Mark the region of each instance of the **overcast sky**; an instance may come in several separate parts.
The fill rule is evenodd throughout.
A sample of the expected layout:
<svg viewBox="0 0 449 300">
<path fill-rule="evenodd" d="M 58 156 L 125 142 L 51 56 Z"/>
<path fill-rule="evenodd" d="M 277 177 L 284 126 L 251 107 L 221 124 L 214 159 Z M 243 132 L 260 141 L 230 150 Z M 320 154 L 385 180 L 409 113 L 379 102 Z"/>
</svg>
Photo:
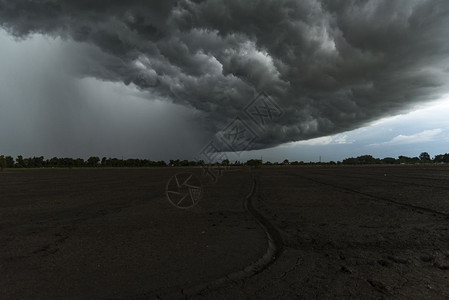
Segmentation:
<svg viewBox="0 0 449 300">
<path fill-rule="evenodd" d="M 108 5 L 92 1 L 7 1 L 0 0 L 0 95 L 0 153 L 8 155 L 86 157 L 90 156 L 141 157 L 153 159 L 194 158 L 207 143 L 225 134 L 237 117 L 253 135 L 251 141 L 231 148 L 241 153 L 230 159 L 245 159 L 262 156 L 266 160 L 322 160 L 339 160 L 351 156 L 369 154 L 379 157 L 405 155 L 416 156 L 424 150 L 433 155 L 449 152 L 449 126 L 447 115 L 449 108 L 449 2 L 443 0 L 363 1 L 289 0 L 257 1 L 108 1 Z M 263 90 L 280 113 L 262 127 L 244 111 L 246 106 Z"/>
</svg>

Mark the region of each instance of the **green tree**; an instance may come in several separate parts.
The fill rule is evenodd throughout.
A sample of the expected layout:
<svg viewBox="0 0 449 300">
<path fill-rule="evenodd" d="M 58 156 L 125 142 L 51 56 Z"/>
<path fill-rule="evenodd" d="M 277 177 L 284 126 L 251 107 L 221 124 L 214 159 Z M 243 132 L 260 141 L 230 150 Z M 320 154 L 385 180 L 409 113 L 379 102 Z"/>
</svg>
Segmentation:
<svg viewBox="0 0 449 300">
<path fill-rule="evenodd" d="M 436 155 L 434 159 L 434 162 L 439 163 L 448 163 L 449 161 L 449 154 L 448 153 L 444 154 Z"/>
<path fill-rule="evenodd" d="M 398 158 L 398 162 L 401 164 L 407 164 L 414 163 L 414 158 L 409 157 L 405 156 L 399 156 Z"/>
<path fill-rule="evenodd" d="M 10 156 L 6 156 L 5 158 L 6 164 L 6 168 L 13 168 L 14 166 L 14 158 Z"/>
<path fill-rule="evenodd" d="M 343 164 L 353 165 L 358 164 L 360 163 L 358 159 L 356 158 L 350 157 L 352 158 L 347 158 L 343 160 Z"/>
<path fill-rule="evenodd" d="M 387 158 L 382 159 L 382 163 L 387 164 L 393 164 L 397 163 L 397 160 L 395 158 L 389 157 L 385 157 Z"/>
<path fill-rule="evenodd" d="M 360 164 L 377 164 L 379 160 L 370 155 L 362 155 L 364 156 L 360 156 L 357 158 Z"/>
<path fill-rule="evenodd" d="M 85 163 L 84 159 L 80 158 L 78 158 L 74 160 L 74 166 L 77 167 L 82 167 L 86 164 Z"/>
<path fill-rule="evenodd" d="M 423 152 L 419 155 L 419 159 L 424 162 L 430 162 L 431 160 L 430 156 L 427 152 Z"/>
<path fill-rule="evenodd" d="M 258 166 L 262 165 L 262 160 L 258 159 L 251 159 L 247 161 L 246 164 L 246 165 L 254 167 L 260 167 Z"/>
<path fill-rule="evenodd" d="M 99 162 L 100 162 L 100 161 L 99 157 L 93 156 L 91 158 L 90 156 L 88 160 L 87 161 L 87 165 L 90 167 L 97 167 Z"/>
<path fill-rule="evenodd" d="M 25 167 L 25 163 L 23 157 L 24 156 L 19 155 L 16 160 L 16 166 L 20 168 L 21 168 Z"/>
<path fill-rule="evenodd" d="M 4 156 L 2 154 L 0 157 L 0 171 L 3 171 L 4 168 L 6 168 L 6 160 Z"/>
</svg>

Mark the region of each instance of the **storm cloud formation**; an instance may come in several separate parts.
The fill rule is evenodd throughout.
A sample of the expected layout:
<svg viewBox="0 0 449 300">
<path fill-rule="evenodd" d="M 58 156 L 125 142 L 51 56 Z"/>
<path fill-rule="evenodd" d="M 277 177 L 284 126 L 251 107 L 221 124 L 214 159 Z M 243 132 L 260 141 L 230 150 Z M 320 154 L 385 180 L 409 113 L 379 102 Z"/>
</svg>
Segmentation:
<svg viewBox="0 0 449 300">
<path fill-rule="evenodd" d="M 264 131 L 252 148 L 265 148 L 287 142 L 327 135 L 353 129 L 370 121 L 405 110 L 416 103 L 436 99 L 448 91 L 449 59 L 449 2 L 445 0 L 349 1 L 323 0 L 226 0 L 135 1 L 41 0 L 0 0 L 0 23 L 9 33 L 21 38 L 37 33 L 70 39 L 90 46 L 84 48 L 86 61 L 78 67 L 79 75 L 95 77 L 102 80 L 132 83 L 141 88 L 201 112 L 210 133 L 217 132 L 229 123 L 259 91 L 264 91 L 272 97 L 285 112 L 283 117 Z"/>
</svg>

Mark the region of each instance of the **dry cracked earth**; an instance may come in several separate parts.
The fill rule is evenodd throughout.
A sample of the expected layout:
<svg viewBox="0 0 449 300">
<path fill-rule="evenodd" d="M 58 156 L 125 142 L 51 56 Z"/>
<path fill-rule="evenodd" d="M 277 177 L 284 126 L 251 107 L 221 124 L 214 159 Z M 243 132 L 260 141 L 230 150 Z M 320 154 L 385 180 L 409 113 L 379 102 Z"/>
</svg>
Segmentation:
<svg viewBox="0 0 449 300">
<path fill-rule="evenodd" d="M 254 169 L 245 168 L 225 170 L 214 184 L 199 168 L 40 170 L 6 170 L 0 173 L 0 298 L 9 299 L 316 299 L 449 299 L 449 168 L 445 166 L 421 166 L 329 167 L 294 167 L 290 166 Z M 173 175 L 180 172 L 194 174 L 202 182 L 202 200 L 192 209 L 179 209 L 170 204 L 166 196 L 166 183 Z"/>
</svg>

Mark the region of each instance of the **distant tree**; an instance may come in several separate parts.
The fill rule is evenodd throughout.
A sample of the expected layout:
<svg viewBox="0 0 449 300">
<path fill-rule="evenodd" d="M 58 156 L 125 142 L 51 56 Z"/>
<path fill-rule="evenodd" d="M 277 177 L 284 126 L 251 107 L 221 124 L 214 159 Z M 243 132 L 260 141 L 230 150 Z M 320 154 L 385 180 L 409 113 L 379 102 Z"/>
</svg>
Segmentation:
<svg viewBox="0 0 449 300">
<path fill-rule="evenodd" d="M 436 155 L 434 158 L 434 162 L 437 163 L 442 163 L 444 158 L 444 155 L 440 154 L 441 155 Z"/>
<path fill-rule="evenodd" d="M 6 160 L 4 156 L 2 154 L 0 157 L 0 171 L 3 171 L 4 168 L 6 168 Z"/>
<path fill-rule="evenodd" d="M 158 161 L 157 164 L 156 162 L 157 166 L 165 166 L 163 167 L 167 166 L 166 162 L 161 160 L 162 161 Z"/>
<path fill-rule="evenodd" d="M 42 157 L 37 157 L 27 158 L 23 159 L 23 163 L 24 167 L 31 168 L 39 168 L 43 167 L 44 163 L 44 157 L 40 156 Z"/>
<path fill-rule="evenodd" d="M 224 159 L 221 163 L 222 166 L 229 166 L 230 162 L 229 159 Z"/>
<path fill-rule="evenodd" d="M 6 156 L 5 159 L 6 164 L 6 168 L 13 168 L 14 166 L 14 158 L 10 156 Z"/>
<path fill-rule="evenodd" d="M 19 155 L 16 160 L 16 166 L 20 168 L 21 168 L 25 167 L 25 163 L 23 157 L 24 156 Z"/>
<path fill-rule="evenodd" d="M 74 160 L 74 166 L 77 167 L 82 167 L 86 164 L 85 163 L 84 159 L 80 158 L 78 158 Z"/>
<path fill-rule="evenodd" d="M 189 161 L 187 160 L 183 160 L 181 161 L 180 161 L 179 165 L 184 166 L 189 166 Z"/>
<path fill-rule="evenodd" d="M 423 162 L 430 162 L 431 160 L 431 159 L 430 155 L 426 152 L 422 152 L 419 156 L 419 159 Z"/>
<path fill-rule="evenodd" d="M 178 159 L 174 160 L 170 160 L 170 166 L 176 166 L 174 167 L 181 166 L 181 161 Z"/>
<path fill-rule="evenodd" d="M 59 165 L 59 159 L 56 157 L 54 157 L 46 161 L 47 166 L 52 167 L 58 167 Z"/>
<path fill-rule="evenodd" d="M 362 155 L 364 156 L 360 156 L 356 159 L 358 159 L 360 164 L 376 164 L 380 161 L 379 160 L 370 155 Z"/>
<path fill-rule="evenodd" d="M 382 161 L 380 159 L 372 157 L 371 155 L 363 155 L 356 158 L 350 157 L 352 158 L 347 158 L 342 161 L 343 164 L 355 165 L 360 164 L 378 164 Z"/>
<path fill-rule="evenodd" d="M 258 159 L 251 159 L 247 161 L 246 164 L 247 165 L 253 167 L 260 167 L 258 166 L 262 165 L 262 160 Z"/>
<path fill-rule="evenodd" d="M 449 153 L 445 153 L 447 154 L 443 154 L 437 155 L 435 156 L 434 161 L 436 163 L 449 163 Z"/>
<path fill-rule="evenodd" d="M 449 153 L 447 153 L 443 155 L 442 162 L 447 163 L 449 163 Z"/>
<path fill-rule="evenodd" d="M 384 164 L 393 164 L 397 163 L 397 160 L 395 158 L 389 157 L 387 157 L 383 159 L 380 161 Z"/>
<path fill-rule="evenodd" d="M 284 165 L 288 165 L 289 164 L 289 160 L 287 159 L 286 158 L 283 162 Z"/>
<path fill-rule="evenodd" d="M 198 165 L 197 161 L 191 160 L 193 161 L 189 161 L 188 164 L 190 166 L 197 166 Z"/>
<path fill-rule="evenodd" d="M 420 162 L 420 159 L 417 157 L 412 157 L 414 158 L 403 156 L 399 156 L 398 159 L 398 163 L 405 164 L 415 164 Z"/>
<path fill-rule="evenodd" d="M 412 159 L 410 157 L 404 156 L 399 156 L 398 158 L 398 162 L 402 164 L 410 163 Z"/>
<path fill-rule="evenodd" d="M 44 165 L 44 157 L 42 156 L 38 157 L 36 157 L 34 158 L 35 166 L 39 168 L 42 168 Z"/>
<path fill-rule="evenodd" d="M 342 163 L 344 164 L 351 165 L 355 165 L 360 163 L 358 159 L 356 158 L 350 157 L 352 158 L 348 158 L 344 159 Z"/>
<path fill-rule="evenodd" d="M 100 161 L 99 157 L 93 156 L 91 158 L 90 156 L 88 160 L 87 161 L 87 165 L 90 167 L 97 167 L 97 166 Z"/>
</svg>

